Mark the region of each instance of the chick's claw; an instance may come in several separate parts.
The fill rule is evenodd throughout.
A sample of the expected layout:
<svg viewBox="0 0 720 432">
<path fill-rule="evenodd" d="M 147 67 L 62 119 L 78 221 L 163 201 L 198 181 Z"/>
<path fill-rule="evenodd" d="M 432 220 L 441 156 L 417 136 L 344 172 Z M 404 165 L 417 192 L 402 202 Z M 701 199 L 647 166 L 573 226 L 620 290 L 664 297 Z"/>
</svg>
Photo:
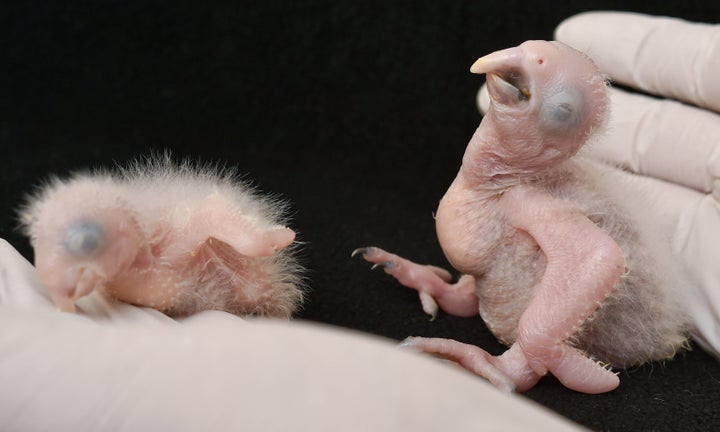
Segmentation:
<svg viewBox="0 0 720 432">
<path fill-rule="evenodd" d="M 423 282 L 423 278 L 428 277 L 432 278 L 436 277 L 432 271 L 428 274 L 426 267 L 410 262 L 376 247 L 365 247 L 356 249 L 352 252 L 351 256 L 361 254 L 366 261 L 373 263 L 372 270 L 379 268 L 383 269 L 387 273 L 394 277 L 403 285 L 409 288 L 417 290 L 422 304 L 423 311 L 431 317 L 431 321 L 436 318 L 438 310 L 438 306 L 432 295 L 427 292 L 427 284 Z"/>
<path fill-rule="evenodd" d="M 438 313 L 439 307 L 437 303 L 433 297 L 425 292 L 419 291 L 419 297 L 421 302 L 422 308 L 425 313 L 430 316 L 430 321 L 434 321 L 436 318 Z"/>
<path fill-rule="evenodd" d="M 392 268 L 396 266 L 397 264 L 393 261 L 385 261 L 387 262 L 378 263 L 374 264 L 371 268 L 371 270 L 374 270 L 378 268 L 384 268 L 382 269 L 388 268 Z"/>
<path fill-rule="evenodd" d="M 376 247 L 363 247 L 353 251 L 352 256 L 361 254 L 366 261 L 373 263 L 373 269 L 380 267 L 388 274 L 394 277 L 401 285 L 418 291 L 424 312 L 434 320 L 440 308 L 450 313 L 461 316 L 473 316 L 478 314 L 477 301 L 474 284 L 474 277 L 464 276 L 455 284 L 451 284 L 452 276 L 448 271 L 435 266 L 418 264 Z"/>
</svg>

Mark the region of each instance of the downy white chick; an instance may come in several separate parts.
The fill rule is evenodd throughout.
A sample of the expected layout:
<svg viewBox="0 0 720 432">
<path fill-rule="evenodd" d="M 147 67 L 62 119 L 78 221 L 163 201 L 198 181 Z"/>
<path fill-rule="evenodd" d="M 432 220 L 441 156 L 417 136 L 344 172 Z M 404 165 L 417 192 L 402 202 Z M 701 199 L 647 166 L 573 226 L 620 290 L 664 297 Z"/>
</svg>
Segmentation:
<svg viewBox="0 0 720 432">
<path fill-rule="evenodd" d="M 688 321 L 677 297 L 689 283 L 671 255 L 670 243 L 647 221 L 642 196 L 635 195 L 601 166 L 575 155 L 608 116 L 608 98 L 605 81 L 589 57 L 559 42 L 532 41 L 482 57 L 470 68 L 473 73 L 485 73 L 492 105 L 466 148 L 459 173 L 441 201 L 436 216 L 437 237 L 449 262 L 464 274 L 454 285 L 448 272 L 436 267 L 419 265 L 374 247 L 357 249 L 365 259 L 380 266 L 402 284 L 419 291 L 425 312 L 435 315 L 438 304 L 445 312 L 466 317 L 479 313 L 493 334 L 510 348 L 497 358 L 477 347 L 446 339 L 410 338 L 403 344 L 457 361 L 505 390 L 526 391 L 549 371 L 567 387 L 585 393 L 606 393 L 619 385 L 619 380 L 609 367 L 625 367 L 671 357 L 686 344 Z"/>
<path fill-rule="evenodd" d="M 167 157 L 154 157 L 117 171 L 75 175 L 67 180 L 53 179 L 28 198 L 19 216 L 34 249 L 36 269 L 57 308 L 64 311 L 75 311 L 75 300 L 96 290 L 123 302 L 155 308 L 173 316 L 182 316 L 205 310 L 221 310 L 241 315 L 251 314 L 278 317 L 289 317 L 302 301 L 301 270 L 293 251 L 294 232 L 284 226 L 287 222 L 285 205 L 276 199 L 260 195 L 229 170 L 188 164 L 175 164 Z"/>
</svg>

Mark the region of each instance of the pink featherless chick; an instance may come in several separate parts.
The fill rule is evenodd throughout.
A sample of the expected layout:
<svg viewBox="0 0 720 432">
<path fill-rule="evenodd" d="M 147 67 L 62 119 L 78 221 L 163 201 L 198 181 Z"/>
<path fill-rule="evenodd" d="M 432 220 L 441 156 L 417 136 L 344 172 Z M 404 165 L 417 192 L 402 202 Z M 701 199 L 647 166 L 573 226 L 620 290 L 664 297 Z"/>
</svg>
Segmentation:
<svg viewBox="0 0 720 432">
<path fill-rule="evenodd" d="M 278 200 L 260 195 L 228 170 L 174 163 L 167 156 L 151 158 L 118 171 L 76 175 L 66 180 L 54 179 L 29 198 L 20 216 L 34 249 L 36 269 L 57 308 L 63 311 L 75 311 L 75 301 L 95 290 L 123 302 L 154 308 L 173 316 L 182 316 L 205 310 L 221 310 L 240 315 L 250 314 L 277 317 L 289 317 L 302 301 L 301 271 L 293 252 L 294 231 L 286 227 L 285 206 Z"/>
<path fill-rule="evenodd" d="M 559 42 L 531 41 L 482 57 L 470 68 L 473 73 L 485 73 L 492 104 L 466 149 L 459 173 L 442 199 L 436 214 L 436 226 L 439 242 L 450 263 L 464 274 L 453 284 L 450 273 L 437 267 L 419 265 L 373 246 L 355 250 L 408 287 L 418 290 L 425 311 L 435 316 L 438 306 L 448 313 L 461 316 L 481 315 L 491 332 L 510 349 L 494 357 L 478 347 L 442 338 L 407 338 L 404 345 L 454 360 L 505 390 L 524 391 L 534 386 L 540 378 L 550 372 L 569 389 L 589 393 L 609 392 L 620 384 L 611 367 L 625 367 L 670 358 L 687 343 L 688 320 L 677 297 L 688 281 L 671 254 L 670 244 L 656 228 L 641 196 L 634 195 L 605 168 L 576 154 L 608 115 L 608 94 L 604 78 L 587 56 Z"/>
</svg>

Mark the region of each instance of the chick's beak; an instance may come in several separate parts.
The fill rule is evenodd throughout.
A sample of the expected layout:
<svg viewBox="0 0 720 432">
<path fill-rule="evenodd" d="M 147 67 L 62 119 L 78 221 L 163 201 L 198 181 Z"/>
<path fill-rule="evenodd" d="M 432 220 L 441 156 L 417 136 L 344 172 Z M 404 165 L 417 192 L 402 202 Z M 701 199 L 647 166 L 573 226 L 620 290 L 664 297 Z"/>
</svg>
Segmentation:
<svg viewBox="0 0 720 432">
<path fill-rule="evenodd" d="M 482 74 L 500 71 L 501 70 L 519 66 L 522 55 L 522 51 L 517 47 L 513 47 L 491 53 L 480 58 L 471 66 L 470 71 L 476 74 Z"/>
<path fill-rule="evenodd" d="M 515 47 L 494 52 L 480 58 L 471 66 L 470 71 L 477 74 L 486 74 L 488 91 L 492 100 L 497 103 L 505 105 L 511 105 L 530 99 L 531 93 L 527 84 L 524 79 L 521 67 L 523 55 L 522 51 L 519 47 Z"/>
<path fill-rule="evenodd" d="M 53 298 L 55 305 L 57 312 L 75 313 L 76 311 L 75 300 L 65 297 L 61 298 L 56 298 L 58 299 Z"/>
<path fill-rule="evenodd" d="M 77 299 L 75 286 L 67 286 L 63 284 L 62 285 L 55 283 L 55 281 L 44 282 L 48 290 L 51 299 L 54 304 L 57 311 L 74 313 L 76 309 L 75 302 Z"/>
<path fill-rule="evenodd" d="M 76 312 L 75 302 L 79 299 L 102 287 L 106 281 L 103 273 L 100 269 L 93 266 L 82 266 L 74 266 L 65 271 L 64 278 L 57 279 L 51 278 L 44 282 L 48 288 L 50 296 L 58 311 L 67 312 Z"/>
</svg>

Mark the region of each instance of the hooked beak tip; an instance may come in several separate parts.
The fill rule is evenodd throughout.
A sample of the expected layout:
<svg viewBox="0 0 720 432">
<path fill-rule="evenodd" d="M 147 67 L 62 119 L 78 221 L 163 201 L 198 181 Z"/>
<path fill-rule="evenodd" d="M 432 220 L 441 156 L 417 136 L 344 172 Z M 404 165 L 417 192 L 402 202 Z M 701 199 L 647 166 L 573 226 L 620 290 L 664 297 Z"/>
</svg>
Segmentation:
<svg viewBox="0 0 720 432">
<path fill-rule="evenodd" d="M 476 74 L 483 74 L 496 71 L 503 68 L 507 68 L 517 64 L 522 56 L 522 51 L 517 47 L 503 49 L 483 56 L 482 56 L 473 63 L 470 68 L 470 72 Z"/>
<path fill-rule="evenodd" d="M 487 72 L 488 70 L 486 63 L 487 63 L 487 57 L 489 56 L 483 56 L 475 61 L 471 66 L 470 68 L 470 72 L 474 74 L 483 74 Z"/>
<path fill-rule="evenodd" d="M 481 74 L 480 64 L 482 59 L 483 58 L 479 59 L 471 65 L 470 70 L 471 73 L 476 74 Z"/>
</svg>

